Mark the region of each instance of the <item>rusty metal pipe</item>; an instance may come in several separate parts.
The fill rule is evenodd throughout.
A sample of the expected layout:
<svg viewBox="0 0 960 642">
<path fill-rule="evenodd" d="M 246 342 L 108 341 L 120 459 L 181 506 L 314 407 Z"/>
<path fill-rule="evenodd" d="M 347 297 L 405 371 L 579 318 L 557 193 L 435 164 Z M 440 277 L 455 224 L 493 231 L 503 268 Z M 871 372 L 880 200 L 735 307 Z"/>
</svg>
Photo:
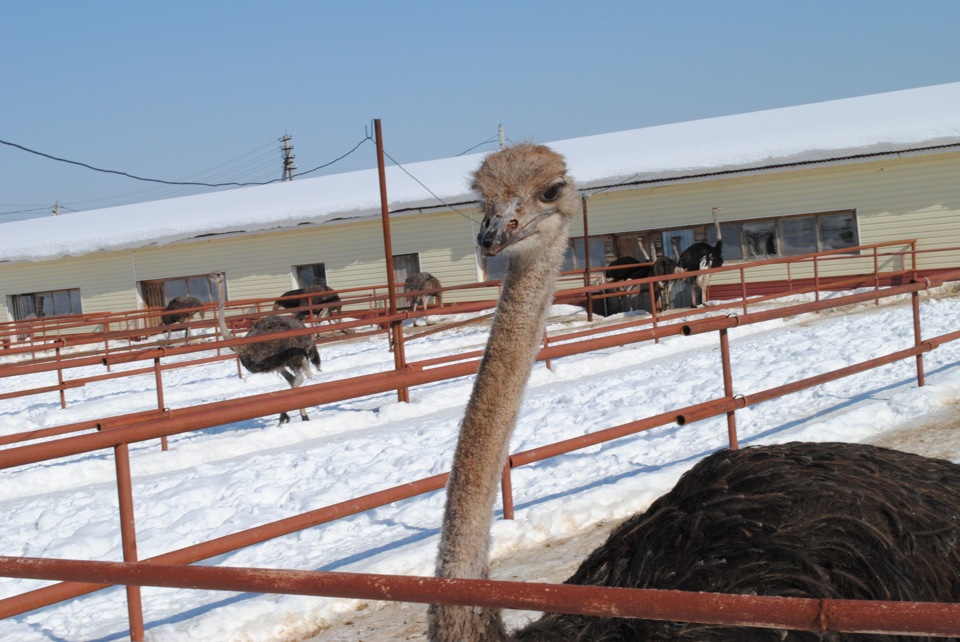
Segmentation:
<svg viewBox="0 0 960 642">
<path fill-rule="evenodd" d="M 290 517 L 149 558 L 142 562 L 154 564 L 189 564 L 213 557 L 345 517 L 443 488 L 450 474 L 443 473 Z M 55 603 L 101 590 L 104 586 L 96 580 L 78 580 L 68 577 L 63 577 L 67 582 L 45 587 L 0 600 L 0 619 L 11 617 Z"/>
<path fill-rule="evenodd" d="M 486 580 L 269 569 L 218 567 L 0 557 L 0 575 L 22 578 L 123 584 L 255 593 L 274 593 L 529 610 L 608 617 L 625 617 L 731 626 L 745 626 L 815 632 L 908 634 L 918 636 L 960 636 L 960 604 L 799 598 L 570 585 Z"/>
<path fill-rule="evenodd" d="M 706 332 L 729 328 L 782 318 L 802 313 L 813 312 L 845 305 L 875 300 L 877 296 L 876 292 L 871 291 L 827 300 L 799 304 L 787 307 L 755 312 L 736 316 L 718 317 L 712 317 L 687 323 L 682 326 L 682 334 L 689 336 Z M 922 283 L 911 283 L 898 286 L 892 286 L 884 290 L 884 296 L 894 296 L 927 289 L 927 285 Z"/>
<path fill-rule="evenodd" d="M 120 444 L 115 449 L 115 460 L 119 507 L 123 558 L 125 562 L 136 562 L 138 558 L 132 489 L 132 479 L 128 444 Z M 144 622 L 140 587 L 135 585 L 127 585 L 126 590 L 131 636 L 132 642 L 144 642 Z"/>
</svg>

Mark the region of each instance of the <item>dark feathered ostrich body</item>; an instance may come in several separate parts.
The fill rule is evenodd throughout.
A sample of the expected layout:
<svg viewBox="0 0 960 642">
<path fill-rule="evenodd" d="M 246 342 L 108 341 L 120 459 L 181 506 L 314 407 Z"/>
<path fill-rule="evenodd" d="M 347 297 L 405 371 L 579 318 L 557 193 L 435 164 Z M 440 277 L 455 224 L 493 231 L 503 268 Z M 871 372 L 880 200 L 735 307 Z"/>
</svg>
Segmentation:
<svg viewBox="0 0 960 642">
<path fill-rule="evenodd" d="M 165 313 L 161 317 L 161 321 L 162 325 L 167 326 L 184 323 L 196 315 L 204 318 L 204 311 L 195 309 L 203 306 L 203 302 L 198 298 L 188 295 L 176 296 L 168 302 L 164 309 Z M 189 327 L 184 327 L 184 340 L 189 341 Z M 169 340 L 170 330 L 165 331 Z"/>
<path fill-rule="evenodd" d="M 302 384 L 304 378 L 312 376 L 310 363 L 319 370 L 321 366 L 321 360 L 312 335 L 302 334 L 294 336 L 283 336 L 258 342 L 240 345 L 233 348 L 244 368 L 253 373 L 264 373 L 275 372 L 281 375 L 293 389 Z M 245 337 L 279 334 L 306 328 L 301 322 L 293 318 L 281 316 L 266 316 L 254 321 Z M 218 321 L 221 333 L 228 340 L 235 338 L 225 321 L 224 315 L 225 301 L 223 284 L 224 278 L 222 273 L 210 275 L 218 290 Z M 285 424 L 291 419 L 285 410 L 279 417 L 279 424 Z M 305 409 L 299 409 L 302 420 L 307 421 L 309 417 Z"/>
<path fill-rule="evenodd" d="M 411 311 L 416 311 L 419 306 L 425 311 L 427 310 L 427 299 L 432 298 L 436 304 L 442 305 L 442 292 L 430 293 L 426 293 L 422 291 L 435 290 L 439 290 L 441 287 L 440 281 L 430 273 L 426 272 L 419 272 L 407 277 L 404 282 L 404 291 L 410 298 L 410 307 Z M 414 320 L 414 325 L 417 325 L 419 318 Z"/>
<path fill-rule="evenodd" d="M 715 246 L 705 242 L 694 243 L 688 247 L 679 255 L 675 269 L 676 273 L 705 270 L 721 267 L 723 263 L 723 245 L 720 225 L 716 215 L 722 208 L 714 207 L 712 212 L 717 235 L 717 242 Z M 707 300 L 707 289 L 709 282 L 709 273 L 696 276 L 696 286 L 700 289 L 702 303 Z"/>
<path fill-rule="evenodd" d="M 318 319 L 331 317 L 340 313 L 342 307 L 335 305 L 326 305 L 340 302 L 341 298 L 333 289 L 325 285 L 313 285 L 284 292 L 281 296 L 282 298 L 275 301 L 274 310 L 304 308 L 297 311 L 295 318 L 301 322 L 311 316 Z M 299 295 L 311 295 L 298 298 L 285 298 Z"/>
<path fill-rule="evenodd" d="M 428 272 L 419 272 L 407 277 L 404 282 L 404 293 L 419 292 L 426 290 L 439 290 L 441 285 L 438 279 Z M 418 306 L 422 306 L 425 311 L 426 308 L 426 299 L 432 298 L 439 303 L 441 299 L 441 293 L 422 293 L 411 297 L 412 298 L 411 309 L 416 310 Z"/>
<path fill-rule="evenodd" d="M 201 300 L 195 297 L 186 295 L 175 297 L 165 306 L 164 310 L 166 313 L 161 316 L 161 321 L 163 325 L 170 325 L 182 323 L 198 313 L 202 318 L 204 314 L 203 310 L 194 309 L 204 306 Z"/>
<path fill-rule="evenodd" d="M 951 601 L 960 599 L 960 466 L 948 462 L 859 444 L 795 443 L 716 452 L 700 462 L 647 510 L 619 526 L 568 581 L 572 583 L 789 596 Z M 488 573 L 489 534 L 496 492 L 525 384 L 538 349 L 545 317 L 567 241 L 567 227 L 581 203 L 561 157 L 541 146 L 519 145 L 488 156 L 473 179 L 486 215 L 477 241 L 488 254 L 507 252 L 507 272 L 485 352 L 462 423 L 449 481 L 437 568 L 440 577 L 485 578 Z M 512 636 L 507 633 L 497 610 L 433 605 L 429 611 L 429 639 L 435 642 L 554 641 L 794 641 L 821 639 L 814 634 L 649 621 L 548 614 Z M 893 640 L 882 636 L 836 635 L 829 640 Z"/>
<path fill-rule="evenodd" d="M 643 262 L 632 256 L 624 256 L 616 259 L 610 262 L 607 267 L 611 269 L 606 270 L 606 280 L 609 282 L 617 282 L 645 278 L 653 275 L 653 267 L 649 265 L 635 265 Z"/>
</svg>

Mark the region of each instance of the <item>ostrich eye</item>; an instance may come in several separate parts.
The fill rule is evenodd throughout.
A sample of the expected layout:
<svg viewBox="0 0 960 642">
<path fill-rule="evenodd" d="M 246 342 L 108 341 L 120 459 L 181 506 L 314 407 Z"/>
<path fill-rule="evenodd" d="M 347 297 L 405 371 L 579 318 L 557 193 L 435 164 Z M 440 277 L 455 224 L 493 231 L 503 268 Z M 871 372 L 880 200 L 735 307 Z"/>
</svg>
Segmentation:
<svg viewBox="0 0 960 642">
<path fill-rule="evenodd" d="M 540 200 L 544 202 L 552 202 L 557 200 L 565 183 L 561 182 L 552 185 L 545 190 L 540 196 Z"/>
</svg>

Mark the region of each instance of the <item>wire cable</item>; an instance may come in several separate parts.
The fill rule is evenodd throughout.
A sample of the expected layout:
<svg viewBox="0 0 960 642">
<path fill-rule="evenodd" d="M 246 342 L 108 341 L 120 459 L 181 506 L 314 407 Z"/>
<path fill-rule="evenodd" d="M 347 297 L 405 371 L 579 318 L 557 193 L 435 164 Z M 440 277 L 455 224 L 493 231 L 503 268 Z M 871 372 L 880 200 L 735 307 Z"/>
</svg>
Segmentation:
<svg viewBox="0 0 960 642">
<path fill-rule="evenodd" d="M 499 134 L 492 137 L 456 155 L 456 157 L 462 156 L 472 151 L 477 148 L 490 143 L 497 141 L 499 138 Z"/>
<path fill-rule="evenodd" d="M 354 148 L 341 156 L 327 163 L 301 173 L 297 176 L 303 176 L 314 172 L 329 166 L 345 158 L 357 150 L 364 142 L 373 140 L 372 136 L 368 135 L 359 142 L 357 144 Z"/>
<path fill-rule="evenodd" d="M 142 177 L 122 171 L 96 167 L 82 162 L 62 158 L 48 154 L 8 141 L 0 139 L 0 143 L 33 154 L 52 160 L 83 167 L 98 172 L 117 175 L 141 181 L 177 186 L 190 186 L 214 188 L 219 187 L 240 187 L 270 184 L 283 181 L 282 177 L 273 180 L 262 182 L 234 182 L 212 183 L 189 181 L 173 181 Z M 368 136 L 363 139 L 352 149 L 338 158 L 300 174 L 301 177 L 329 166 L 345 158 L 357 150 L 363 143 L 373 139 Z"/>
<path fill-rule="evenodd" d="M 403 172 L 427 191 L 440 203 L 444 206 L 449 208 L 464 218 L 465 218 L 476 224 L 477 222 L 470 216 L 462 212 L 452 205 L 448 203 L 438 196 L 426 185 L 411 173 L 384 150 L 384 155 L 388 158 Z"/>
</svg>

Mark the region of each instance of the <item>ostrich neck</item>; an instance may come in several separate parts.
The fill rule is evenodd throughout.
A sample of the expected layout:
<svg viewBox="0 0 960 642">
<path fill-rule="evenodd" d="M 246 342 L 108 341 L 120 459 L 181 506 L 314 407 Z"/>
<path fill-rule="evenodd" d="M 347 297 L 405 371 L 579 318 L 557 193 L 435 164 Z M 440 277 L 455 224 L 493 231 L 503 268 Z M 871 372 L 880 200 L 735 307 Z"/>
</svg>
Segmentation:
<svg viewBox="0 0 960 642">
<path fill-rule="evenodd" d="M 216 284 L 216 288 L 218 297 L 217 318 L 218 323 L 221 334 L 225 340 L 230 340 L 234 338 L 234 336 L 225 322 L 225 299 L 222 285 L 218 282 Z"/>
<path fill-rule="evenodd" d="M 508 256 L 506 277 L 487 345 L 463 419 L 447 489 L 447 499 L 436 575 L 441 577 L 486 578 L 493 507 L 510 440 L 518 415 L 524 389 L 540 346 L 547 311 L 551 303 L 557 277 L 567 243 L 566 226 L 560 233 L 537 246 L 534 252 L 518 250 Z M 431 640 L 461 642 L 465 639 L 482 641 L 506 639 L 499 613 L 493 610 L 436 606 L 431 609 Z"/>
</svg>

